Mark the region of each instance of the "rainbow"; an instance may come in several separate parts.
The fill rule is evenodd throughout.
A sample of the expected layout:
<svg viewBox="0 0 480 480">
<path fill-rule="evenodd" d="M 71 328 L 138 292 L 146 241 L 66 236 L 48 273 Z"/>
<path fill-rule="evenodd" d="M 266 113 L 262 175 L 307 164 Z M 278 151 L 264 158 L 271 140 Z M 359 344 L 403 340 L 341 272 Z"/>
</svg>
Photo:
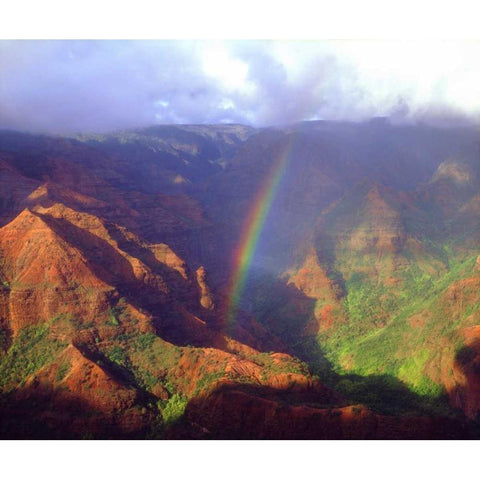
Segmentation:
<svg viewBox="0 0 480 480">
<path fill-rule="evenodd" d="M 252 207 L 243 225 L 240 240 L 234 252 L 233 263 L 233 274 L 231 278 L 227 292 L 226 325 L 228 330 L 233 326 L 236 316 L 239 303 L 244 289 L 248 274 L 249 269 L 262 231 L 273 201 L 276 195 L 281 180 L 285 172 L 292 149 L 291 141 L 283 152 L 273 164 L 258 192 Z"/>
</svg>

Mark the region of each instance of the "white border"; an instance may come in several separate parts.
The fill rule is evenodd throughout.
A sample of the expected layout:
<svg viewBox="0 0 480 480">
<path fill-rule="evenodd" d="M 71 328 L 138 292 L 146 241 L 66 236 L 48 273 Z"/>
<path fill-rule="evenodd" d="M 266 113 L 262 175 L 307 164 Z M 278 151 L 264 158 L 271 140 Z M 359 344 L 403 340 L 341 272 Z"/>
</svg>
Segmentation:
<svg viewBox="0 0 480 480">
<path fill-rule="evenodd" d="M 200 39 L 210 38 L 231 39 L 255 38 L 310 39 L 341 38 L 366 39 L 476 39 L 480 37 L 477 1 L 471 0 L 448 1 L 444 0 L 297 0 L 293 1 L 277 0 L 137 0 L 133 1 L 93 0 L 72 1 L 66 0 L 17 0 L 2 4 L 0 20 L 0 34 L 2 38 L 50 39 L 94 38 L 157 39 L 171 38 Z"/>
</svg>

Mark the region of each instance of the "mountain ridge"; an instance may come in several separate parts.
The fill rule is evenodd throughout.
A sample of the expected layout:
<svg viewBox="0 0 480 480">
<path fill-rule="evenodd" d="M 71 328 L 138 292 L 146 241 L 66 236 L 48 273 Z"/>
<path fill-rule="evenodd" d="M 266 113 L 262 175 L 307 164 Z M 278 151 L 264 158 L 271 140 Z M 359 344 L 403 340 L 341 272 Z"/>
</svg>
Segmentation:
<svg viewBox="0 0 480 480">
<path fill-rule="evenodd" d="M 3 437 L 133 438 L 471 438 L 480 407 L 478 388 L 478 265 L 479 211 L 477 201 L 480 142 L 475 128 L 451 130 L 372 123 L 344 125 L 330 122 L 269 129 L 240 126 L 162 126 L 98 136 L 86 135 L 70 139 L 0 131 L 0 368 L 4 376 L 0 398 Z M 288 164 L 270 207 L 254 253 L 236 321 L 230 329 L 225 322 L 233 255 L 246 217 L 270 167 L 284 154 Z M 282 430 L 278 425 L 287 421 L 298 427 Z"/>
</svg>

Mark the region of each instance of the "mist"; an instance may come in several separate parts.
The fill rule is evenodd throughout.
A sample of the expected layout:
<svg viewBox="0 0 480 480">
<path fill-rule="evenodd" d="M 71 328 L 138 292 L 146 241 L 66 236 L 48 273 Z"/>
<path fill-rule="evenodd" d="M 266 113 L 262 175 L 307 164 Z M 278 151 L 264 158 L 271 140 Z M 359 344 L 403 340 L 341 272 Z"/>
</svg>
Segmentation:
<svg viewBox="0 0 480 480">
<path fill-rule="evenodd" d="M 480 124 L 480 42 L 454 41 L 406 42 L 392 41 L 63 41 L 0 41 L 0 128 L 49 133 L 101 132 L 160 124 L 185 123 L 238 123 L 260 126 L 284 124 L 316 119 L 358 121 L 377 116 L 387 116 L 397 123 L 422 122 L 441 125 Z"/>
</svg>

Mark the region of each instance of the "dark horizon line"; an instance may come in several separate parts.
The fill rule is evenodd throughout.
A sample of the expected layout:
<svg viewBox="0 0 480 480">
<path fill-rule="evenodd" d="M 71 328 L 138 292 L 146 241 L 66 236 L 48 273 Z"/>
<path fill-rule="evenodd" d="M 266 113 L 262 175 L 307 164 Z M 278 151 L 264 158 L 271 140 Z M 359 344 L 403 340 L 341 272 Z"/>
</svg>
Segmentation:
<svg viewBox="0 0 480 480">
<path fill-rule="evenodd" d="M 0 127 L 0 133 L 17 133 L 35 136 L 42 136 L 66 138 L 75 138 L 80 136 L 103 135 L 114 135 L 122 133 L 140 133 L 152 128 L 165 127 L 238 127 L 249 128 L 253 130 L 284 129 L 298 126 L 321 125 L 373 125 L 395 127 L 424 127 L 445 130 L 479 128 L 480 124 L 471 119 L 463 119 L 459 121 L 458 117 L 441 116 L 437 118 L 433 117 L 426 119 L 397 120 L 395 116 L 383 115 L 377 115 L 371 117 L 358 120 L 336 120 L 322 119 L 302 120 L 290 123 L 274 124 L 262 126 L 256 126 L 249 124 L 237 122 L 202 123 L 157 123 L 100 131 L 73 131 L 69 133 L 62 133 L 44 130 L 34 129 L 27 129 L 23 130 L 16 128 Z"/>
</svg>

